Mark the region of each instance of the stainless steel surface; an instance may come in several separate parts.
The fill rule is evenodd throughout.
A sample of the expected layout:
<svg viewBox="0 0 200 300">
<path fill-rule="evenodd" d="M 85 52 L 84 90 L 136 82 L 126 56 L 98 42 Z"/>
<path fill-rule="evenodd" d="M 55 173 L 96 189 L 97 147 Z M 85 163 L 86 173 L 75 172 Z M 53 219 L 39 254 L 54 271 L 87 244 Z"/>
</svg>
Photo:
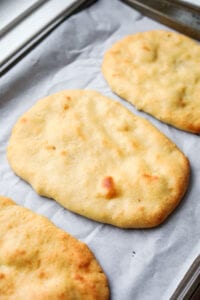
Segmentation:
<svg viewBox="0 0 200 300">
<path fill-rule="evenodd" d="M 200 8 L 196 5 L 189 3 L 181 1 L 163 0 L 121 0 L 130 5 L 138 10 L 144 14 L 159 21 L 160 22 L 177 30 L 196 39 L 200 40 Z"/>
<path fill-rule="evenodd" d="M 77 9 L 82 8 L 90 4 L 96 0 L 73 0 L 67 1 L 63 0 L 58 3 L 57 0 L 50 0 L 46 1 L 40 0 L 27 7 L 23 10 L 16 12 L 16 17 L 13 16 L 9 23 L 7 19 L 6 19 L 1 29 L 0 44 L 0 76 L 8 70 L 13 64 L 19 60 L 19 58 L 27 52 L 43 38 L 54 28 L 60 23 L 67 17 L 76 11 Z"/>
<path fill-rule="evenodd" d="M 171 300 L 183 300 L 192 299 L 190 300 L 200 299 L 200 254 L 196 259 L 178 286 L 176 290 L 170 299 Z"/>
<path fill-rule="evenodd" d="M 10 30 L 11 29 L 30 14 L 43 3 L 48 0 L 28 0 L 30 1 L 22 0 L 14 0 L 16 1 L 10 0 L 2 0 L 0 3 L 1 18 L 0 19 L 0 37 Z"/>
</svg>

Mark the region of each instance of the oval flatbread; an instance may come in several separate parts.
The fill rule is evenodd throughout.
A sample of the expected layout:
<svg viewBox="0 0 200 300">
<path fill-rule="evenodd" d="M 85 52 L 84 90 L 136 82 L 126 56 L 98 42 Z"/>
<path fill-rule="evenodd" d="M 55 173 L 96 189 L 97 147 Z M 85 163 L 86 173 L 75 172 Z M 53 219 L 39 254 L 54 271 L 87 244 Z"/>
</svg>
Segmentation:
<svg viewBox="0 0 200 300">
<path fill-rule="evenodd" d="M 187 187 L 189 172 L 188 160 L 177 148 L 173 143 L 147 121 L 132 114 L 122 106 L 96 92 L 80 90 L 81 91 L 64 91 L 42 99 L 19 119 L 13 130 L 8 147 L 8 159 L 13 170 L 21 177 L 30 183 L 39 194 L 54 199 L 66 208 L 74 212 L 100 222 L 107 223 L 126 228 L 149 227 L 160 224 L 178 204 L 185 192 Z"/>
<path fill-rule="evenodd" d="M 46 218 L 36 214 L 25 208 L 18 206 L 10 199 L 0 196 L 0 299 L 5 300 L 20 300 L 24 299 L 35 300 L 46 300 L 50 299 L 61 300 L 104 300 L 109 299 L 109 291 L 106 277 L 93 255 L 85 244 L 77 240 L 62 230 L 59 229 Z"/>
<path fill-rule="evenodd" d="M 134 104 L 137 109 L 142 110 L 152 115 L 162 121 L 172 125 L 180 129 L 196 133 L 200 133 L 200 97 L 199 93 L 200 89 L 200 45 L 189 38 L 177 33 L 165 31 L 155 30 L 156 31 L 143 32 L 128 36 L 114 44 L 106 53 L 103 61 L 102 70 L 105 78 L 113 91 L 121 97 Z"/>
</svg>

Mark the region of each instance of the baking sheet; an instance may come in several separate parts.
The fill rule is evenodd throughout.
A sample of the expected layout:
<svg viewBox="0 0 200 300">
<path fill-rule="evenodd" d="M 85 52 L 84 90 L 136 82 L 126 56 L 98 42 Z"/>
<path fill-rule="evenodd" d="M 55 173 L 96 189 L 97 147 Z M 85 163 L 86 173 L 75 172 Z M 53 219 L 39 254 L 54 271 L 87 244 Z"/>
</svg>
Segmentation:
<svg viewBox="0 0 200 300">
<path fill-rule="evenodd" d="M 99 0 L 96 4 L 66 20 L 22 60 L 0 79 L 0 194 L 10 197 L 19 204 L 46 216 L 58 226 L 86 243 L 94 253 L 108 277 L 111 291 L 111 299 L 116 300 L 161 300 L 169 299 L 175 288 L 199 252 L 200 220 L 200 190 L 199 186 L 200 178 L 200 162 L 199 158 L 200 148 L 199 136 L 181 131 L 160 122 L 145 113 L 139 112 L 132 106 L 122 100 L 111 92 L 101 73 L 101 64 L 104 52 L 116 41 L 128 34 L 154 29 L 167 28 L 143 16 L 118 0 Z M 98 223 L 72 213 L 62 207 L 52 200 L 38 196 L 28 184 L 17 177 L 11 170 L 6 159 L 6 148 L 12 127 L 21 114 L 31 107 L 39 98 L 64 89 L 83 89 L 95 89 L 121 103 L 133 112 L 149 120 L 172 140 L 189 158 L 192 172 L 190 186 L 187 194 L 179 206 L 166 222 L 157 228 L 145 230 L 125 230 Z"/>
</svg>

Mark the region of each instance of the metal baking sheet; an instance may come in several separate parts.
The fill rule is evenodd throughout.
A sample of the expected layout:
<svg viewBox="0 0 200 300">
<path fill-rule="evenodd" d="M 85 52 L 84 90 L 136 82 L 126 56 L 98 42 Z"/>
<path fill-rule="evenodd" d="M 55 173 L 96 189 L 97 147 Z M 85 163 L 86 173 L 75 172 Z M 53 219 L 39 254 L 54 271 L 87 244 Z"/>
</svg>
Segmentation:
<svg viewBox="0 0 200 300">
<path fill-rule="evenodd" d="M 2 19 L 0 19 L 0 76 L 5 72 L 18 60 L 43 38 L 54 28 L 64 20 L 68 16 L 80 9 L 89 5 L 89 3 L 96 1 L 94 0 L 60 0 L 58 5 L 58 0 L 30 0 L 28 3 L 20 0 L 16 0 L 14 4 L 12 0 L 10 1 L 4 1 L 0 3 L 0 9 L 2 12 Z M 10 14 L 7 13 L 9 10 Z"/>
<path fill-rule="evenodd" d="M 111 300 L 142 300 L 169 299 L 186 272 L 199 253 L 200 216 L 200 162 L 199 158 L 200 148 L 199 135 L 184 132 L 167 125 L 142 112 L 138 112 L 135 108 L 112 93 L 101 73 L 101 65 L 104 53 L 113 43 L 128 34 L 155 29 L 168 28 L 142 15 L 125 4 L 117 0 L 100 0 L 89 8 L 70 17 L 57 28 L 9 71 L 1 77 L 0 86 L 0 194 L 10 197 L 19 204 L 46 216 L 58 226 L 86 243 L 94 253 L 108 277 L 111 291 Z M 68 211 L 52 200 L 41 197 L 36 194 L 29 184 L 20 179 L 11 171 L 6 158 L 6 149 L 11 130 L 19 116 L 33 105 L 40 98 L 63 89 L 94 89 L 120 102 L 135 114 L 142 116 L 151 122 L 171 139 L 189 158 L 192 172 L 189 189 L 182 202 L 172 215 L 160 226 L 154 229 L 142 230 L 125 230 L 92 221 Z"/>
<path fill-rule="evenodd" d="M 142 13 L 176 30 L 188 35 L 193 38 L 200 40 L 200 7 L 196 5 L 186 2 L 174 0 L 175 1 L 167 0 L 143 0 L 142 2 L 139 0 L 121 0 L 123 1 L 136 9 Z"/>
</svg>

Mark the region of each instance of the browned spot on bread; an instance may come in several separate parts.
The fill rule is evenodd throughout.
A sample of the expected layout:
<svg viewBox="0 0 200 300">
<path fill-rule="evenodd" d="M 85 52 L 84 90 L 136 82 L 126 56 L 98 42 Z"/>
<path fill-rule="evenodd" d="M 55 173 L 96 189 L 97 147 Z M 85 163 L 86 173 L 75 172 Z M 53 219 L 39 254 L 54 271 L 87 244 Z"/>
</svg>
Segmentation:
<svg viewBox="0 0 200 300">
<path fill-rule="evenodd" d="M 69 107 L 69 105 L 65 104 L 64 103 L 63 109 L 66 111 Z"/>
<path fill-rule="evenodd" d="M 139 147 L 139 143 L 135 141 L 132 141 L 132 145 L 134 149 Z"/>
<path fill-rule="evenodd" d="M 59 298 L 57 299 L 63 300 L 67 299 L 66 298 L 64 293 L 60 293 L 58 296 Z"/>
<path fill-rule="evenodd" d="M 132 65 L 133 67 L 134 65 L 134 63 L 128 58 L 129 59 L 124 59 L 124 63 L 127 63 Z"/>
<path fill-rule="evenodd" d="M 123 155 L 123 151 L 119 148 L 117 148 L 115 149 L 117 156 L 122 157 Z"/>
<path fill-rule="evenodd" d="M 19 255 L 25 255 L 26 254 L 26 250 L 18 250 L 17 253 Z"/>
<path fill-rule="evenodd" d="M 4 273 L 0 273 L 0 280 L 5 278 L 6 277 Z"/>
<path fill-rule="evenodd" d="M 65 233 L 62 233 L 60 237 L 61 240 L 65 242 L 67 242 L 69 240 L 69 236 Z"/>
<path fill-rule="evenodd" d="M 120 50 L 112 50 L 111 53 L 115 55 L 116 54 L 120 54 Z"/>
<path fill-rule="evenodd" d="M 81 275 L 77 274 L 76 273 L 75 278 L 76 280 L 83 281 L 84 279 Z"/>
<path fill-rule="evenodd" d="M 24 117 L 19 120 L 23 123 L 26 123 L 27 122 L 27 118 Z"/>
<path fill-rule="evenodd" d="M 116 73 L 115 73 L 111 75 L 114 77 L 116 77 L 120 75 Z"/>
<path fill-rule="evenodd" d="M 150 174 L 145 173 L 144 172 L 143 177 L 149 181 L 149 182 L 152 181 L 156 181 L 160 178 L 158 176 L 154 176 Z"/>
<path fill-rule="evenodd" d="M 131 129 L 130 128 L 128 124 L 124 124 L 118 127 L 118 131 L 127 132 Z"/>
<path fill-rule="evenodd" d="M 1 207 L 6 207 L 7 206 L 14 205 L 14 203 L 11 199 L 4 197 L 0 196 L 0 203 Z"/>
<path fill-rule="evenodd" d="M 105 197 L 108 199 L 110 199 L 114 197 L 115 195 L 116 197 L 116 191 L 113 179 L 111 176 L 108 176 L 104 178 L 102 182 L 102 187 L 104 188 L 105 192 Z"/>
<path fill-rule="evenodd" d="M 109 142 L 106 138 L 102 138 L 101 142 L 102 146 L 107 147 L 109 146 Z"/>
<path fill-rule="evenodd" d="M 78 255 L 77 258 L 77 262 L 78 268 L 82 269 L 86 269 L 84 270 L 88 269 L 89 265 L 90 267 L 91 260 L 91 256 L 89 252 L 84 251 L 84 248 L 81 253 L 80 251 L 79 257 Z M 81 255 L 83 255 L 83 251 L 84 253 L 84 260 Z"/>
<path fill-rule="evenodd" d="M 124 125 L 123 129 L 122 127 L 123 131 L 127 131 L 126 132 L 130 130 L 130 129 L 129 125 L 125 124 L 127 125 Z"/>
<path fill-rule="evenodd" d="M 80 126 L 79 125 L 76 129 L 77 136 L 82 139 L 84 140 L 85 138 L 85 136 Z"/>
<path fill-rule="evenodd" d="M 48 150 L 56 150 L 56 147 L 53 145 L 47 145 L 46 148 Z"/>
<path fill-rule="evenodd" d="M 8 230 L 12 229 L 14 226 L 11 224 L 9 224 L 7 228 L 8 228 Z"/>
<path fill-rule="evenodd" d="M 67 155 L 67 151 L 65 150 L 63 150 L 59 153 L 63 156 L 66 156 Z"/>
<path fill-rule="evenodd" d="M 48 277 L 46 273 L 44 271 L 40 271 L 38 277 L 42 279 L 45 278 L 47 278 Z"/>
<path fill-rule="evenodd" d="M 70 96 L 66 96 L 67 101 L 68 100 L 71 100 L 71 97 Z"/>
<path fill-rule="evenodd" d="M 148 46 L 144 45 L 143 44 L 142 48 L 147 51 L 150 51 L 150 48 Z"/>
<path fill-rule="evenodd" d="M 26 254 L 26 251 L 24 250 L 18 249 L 17 248 L 15 252 L 14 250 L 14 254 L 17 258 L 17 256 L 22 256 Z"/>
</svg>

